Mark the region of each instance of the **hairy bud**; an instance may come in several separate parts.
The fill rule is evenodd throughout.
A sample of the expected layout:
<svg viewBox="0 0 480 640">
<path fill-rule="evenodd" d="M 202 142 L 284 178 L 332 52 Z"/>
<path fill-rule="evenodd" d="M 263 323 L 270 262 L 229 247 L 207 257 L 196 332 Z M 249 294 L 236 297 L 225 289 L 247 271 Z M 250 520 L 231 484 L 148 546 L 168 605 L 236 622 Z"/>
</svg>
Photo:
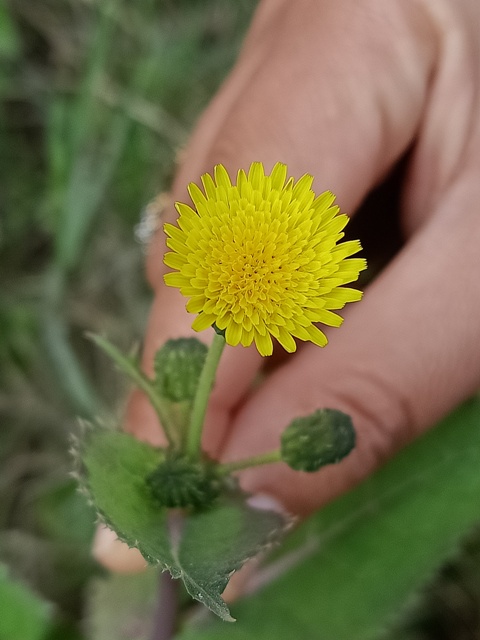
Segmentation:
<svg viewBox="0 0 480 640">
<path fill-rule="evenodd" d="M 222 486 L 220 477 L 216 474 L 214 464 L 203 461 L 194 461 L 179 453 L 169 452 L 166 458 L 146 479 L 154 498 L 161 507 L 182 508 L 191 507 L 197 509 L 209 507 L 219 495 Z"/>
<path fill-rule="evenodd" d="M 352 451 L 355 445 L 355 431 L 350 417 L 341 411 L 330 409 L 321 409 L 308 416 L 294 419 L 281 436 L 281 452 L 282 460 L 295 470 L 313 472 L 328 464 L 337 463 Z"/>
<path fill-rule="evenodd" d="M 206 345 L 195 338 L 181 338 L 167 341 L 164 346 L 157 351 L 154 362 L 155 376 L 155 385 L 161 396 L 172 402 L 192 401 L 194 397 L 200 375 L 204 365 L 208 349 Z"/>
</svg>

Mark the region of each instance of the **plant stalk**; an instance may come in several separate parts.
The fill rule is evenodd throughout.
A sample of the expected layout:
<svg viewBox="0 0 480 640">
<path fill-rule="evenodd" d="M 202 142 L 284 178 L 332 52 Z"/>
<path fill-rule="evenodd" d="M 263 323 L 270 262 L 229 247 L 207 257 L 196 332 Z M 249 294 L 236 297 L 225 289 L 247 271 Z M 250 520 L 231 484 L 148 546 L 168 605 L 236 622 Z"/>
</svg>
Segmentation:
<svg viewBox="0 0 480 640">
<path fill-rule="evenodd" d="M 170 640 L 174 637 L 177 625 L 178 603 L 178 584 L 170 575 L 167 571 L 161 573 L 160 577 L 156 610 L 154 616 L 151 640 Z"/>
<path fill-rule="evenodd" d="M 135 362 L 130 358 L 122 354 L 117 348 L 104 338 L 95 334 L 89 333 L 86 335 L 114 361 L 118 368 L 130 378 L 148 397 L 159 419 L 170 445 L 175 446 L 177 440 L 175 428 L 170 419 L 169 412 L 163 400 L 159 396 L 150 379 L 140 370 Z"/>
<path fill-rule="evenodd" d="M 226 475 L 230 473 L 252 467 L 278 462 L 282 461 L 281 451 L 278 449 L 273 451 L 246 458 L 242 460 L 226 463 L 218 465 L 218 470 L 222 475 Z"/>
<path fill-rule="evenodd" d="M 214 384 L 217 369 L 219 361 L 225 346 L 225 338 L 221 335 L 215 332 L 213 340 L 208 351 L 204 366 L 200 376 L 193 404 L 186 441 L 186 453 L 193 458 L 198 458 L 201 450 L 201 442 L 203 426 L 209 397 Z"/>
</svg>

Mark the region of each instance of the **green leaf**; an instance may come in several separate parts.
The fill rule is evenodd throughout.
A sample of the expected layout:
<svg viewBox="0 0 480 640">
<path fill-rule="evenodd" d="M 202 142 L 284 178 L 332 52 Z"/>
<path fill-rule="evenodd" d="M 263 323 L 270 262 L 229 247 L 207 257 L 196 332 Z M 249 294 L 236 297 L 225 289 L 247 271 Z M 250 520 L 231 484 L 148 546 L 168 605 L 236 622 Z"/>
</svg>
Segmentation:
<svg viewBox="0 0 480 640">
<path fill-rule="evenodd" d="M 93 427 L 87 432 L 82 448 L 85 483 L 99 513 L 122 540 L 139 549 L 148 562 L 170 571 L 173 577 L 182 579 L 190 595 L 204 604 L 224 620 L 232 620 L 228 608 L 221 597 L 231 575 L 249 559 L 278 540 L 286 525 L 285 519 L 277 513 L 255 509 L 248 504 L 246 495 L 233 488 L 208 510 L 186 514 L 182 517 L 168 518 L 167 511 L 159 508 L 149 491 L 145 479 L 163 459 L 163 452 L 137 440 L 126 434 Z"/>
<path fill-rule="evenodd" d="M 206 630 L 190 629 L 177 637 L 182 640 L 280 640 L 293 638 L 368 640 L 379 637 L 398 617 L 425 582 L 433 576 L 439 564 L 454 552 L 462 536 L 479 518 L 480 472 L 480 401 L 473 400 L 463 406 L 442 423 L 398 455 L 385 467 L 356 489 L 323 509 L 293 534 L 292 548 L 313 539 L 317 541 L 317 550 L 261 592 L 237 605 L 234 610 L 240 622 L 229 631 L 213 622 Z"/>
<path fill-rule="evenodd" d="M 32 592 L 20 583 L 13 580 L 9 577 L 6 567 L 0 564 L 0 640 L 43 640 L 50 629 L 51 607 L 40 599 Z"/>
<path fill-rule="evenodd" d="M 248 505 L 245 494 L 236 492 L 223 498 L 217 506 L 207 511 L 190 516 L 185 519 L 181 540 L 173 551 L 176 562 L 174 577 L 182 577 L 188 592 L 196 599 L 202 602 L 210 609 L 224 620 L 232 620 L 227 607 L 220 596 L 224 590 L 233 571 L 237 570 L 248 560 L 278 541 L 286 526 L 284 518 L 275 512 L 258 510 Z"/>
<path fill-rule="evenodd" d="M 6 4 L 0 3 L 0 58 L 10 59 L 14 59 L 19 56 L 21 51 L 20 40 L 16 26 L 10 15 Z"/>
</svg>

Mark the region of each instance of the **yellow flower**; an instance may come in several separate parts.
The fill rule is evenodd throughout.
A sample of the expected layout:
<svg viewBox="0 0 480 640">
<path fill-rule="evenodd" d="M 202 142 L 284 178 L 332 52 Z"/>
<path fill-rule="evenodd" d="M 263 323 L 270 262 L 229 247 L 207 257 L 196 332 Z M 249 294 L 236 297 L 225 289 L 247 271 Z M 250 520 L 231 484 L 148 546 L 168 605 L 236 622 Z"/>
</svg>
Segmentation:
<svg viewBox="0 0 480 640">
<path fill-rule="evenodd" d="M 194 208 L 182 203 L 175 203 L 179 214 L 178 227 L 166 223 L 167 245 L 171 251 L 165 254 L 164 263 L 176 271 L 165 275 L 166 284 L 180 289 L 182 294 L 190 298 L 186 306 L 188 311 L 199 314 L 191 326 L 198 331 L 216 324 L 217 328 L 224 331 L 227 344 L 249 346 L 254 340 L 260 355 L 270 355 L 273 349 L 272 336 L 290 353 L 296 350 L 295 338 L 324 346 L 328 343 L 326 336 L 314 323 L 340 327 L 343 319 L 331 310 L 342 309 L 346 303 L 360 300 L 362 292 L 342 286 L 357 280 L 360 271 L 366 268 L 365 259 L 349 257 L 361 250 L 360 241 L 339 242 L 348 219 L 333 203 L 336 196 L 327 191 L 316 197 L 311 188 L 313 176 L 305 175 L 295 183 L 291 177 L 286 183 L 287 166 L 278 162 L 269 176 L 265 176 L 263 164 L 254 162 L 247 173 L 241 169 L 238 173 L 236 186 L 232 184 L 226 169 L 220 164 L 215 167 L 213 179 L 208 173 L 202 176 L 204 192 L 195 184 L 188 185 Z"/>
</svg>

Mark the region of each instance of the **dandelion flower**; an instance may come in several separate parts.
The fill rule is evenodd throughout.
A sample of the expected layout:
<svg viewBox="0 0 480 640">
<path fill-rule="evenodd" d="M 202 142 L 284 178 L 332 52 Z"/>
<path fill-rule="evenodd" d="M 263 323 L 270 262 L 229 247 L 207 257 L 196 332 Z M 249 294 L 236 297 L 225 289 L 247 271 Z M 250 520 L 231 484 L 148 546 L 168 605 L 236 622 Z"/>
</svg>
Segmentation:
<svg viewBox="0 0 480 640">
<path fill-rule="evenodd" d="M 287 182 L 287 166 L 277 162 L 270 175 L 265 175 L 263 164 L 255 161 L 247 173 L 243 169 L 238 172 L 236 185 L 232 183 L 224 166 L 216 165 L 213 178 L 209 173 L 202 176 L 203 190 L 193 183 L 188 186 L 194 208 L 177 202 L 178 226 L 166 223 L 167 245 L 171 251 L 166 253 L 164 260 L 166 265 L 176 271 L 164 275 L 166 284 L 177 288 L 188 298 L 187 311 L 198 314 L 192 325 L 197 332 L 213 325 L 224 332 L 227 344 L 249 346 L 254 342 L 260 354 L 266 356 L 272 354 L 274 337 L 289 353 L 296 350 L 295 338 L 325 347 L 328 339 L 315 323 L 338 327 L 344 320 L 334 311 L 343 308 L 346 303 L 360 300 L 362 292 L 344 285 L 355 281 L 366 266 L 365 259 L 350 257 L 362 249 L 359 241 L 339 242 L 343 237 L 348 218 L 333 204 L 335 196 L 328 191 L 316 197 L 311 188 L 314 177 L 305 175 L 295 183 L 291 177 Z"/>
</svg>

